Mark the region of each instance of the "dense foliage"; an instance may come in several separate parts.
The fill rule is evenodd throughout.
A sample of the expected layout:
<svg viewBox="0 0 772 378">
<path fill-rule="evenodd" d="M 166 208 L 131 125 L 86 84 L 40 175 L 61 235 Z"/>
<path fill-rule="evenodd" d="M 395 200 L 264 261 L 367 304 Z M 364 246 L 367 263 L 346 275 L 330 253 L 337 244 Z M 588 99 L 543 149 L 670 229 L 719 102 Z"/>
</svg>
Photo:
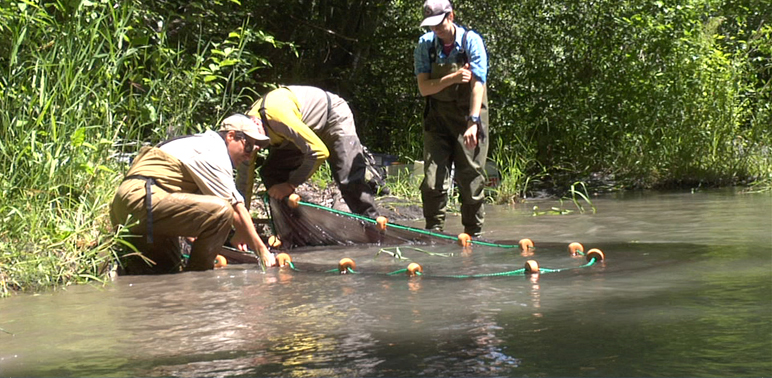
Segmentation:
<svg viewBox="0 0 772 378">
<path fill-rule="evenodd" d="M 125 166 L 126 157 L 142 142 L 155 143 L 171 135 L 202 131 L 233 111 L 245 111 L 260 94 L 280 84 L 313 84 L 338 93 L 350 101 L 363 141 L 375 151 L 399 155 L 403 161 L 421 160 L 420 116 L 423 101 L 418 93 L 413 72 L 413 48 L 420 34 L 420 0 L 234 0 L 142 2 L 93 0 L 59 1 L 0 0 L 0 117 L 0 261 L 0 296 L 12 289 L 45 287 L 101 277 L 112 241 L 105 217 L 111 196 Z M 724 184 L 772 181 L 772 85 L 772 2 L 758 0 L 586 1 L 525 0 L 514 3 L 502 0 L 456 0 L 457 22 L 483 34 L 490 57 L 489 90 L 494 159 L 500 163 L 506 184 L 498 195 L 503 200 L 522 192 L 534 178 L 560 186 L 601 173 L 627 187 L 645 187 L 687 183 Z"/>
</svg>

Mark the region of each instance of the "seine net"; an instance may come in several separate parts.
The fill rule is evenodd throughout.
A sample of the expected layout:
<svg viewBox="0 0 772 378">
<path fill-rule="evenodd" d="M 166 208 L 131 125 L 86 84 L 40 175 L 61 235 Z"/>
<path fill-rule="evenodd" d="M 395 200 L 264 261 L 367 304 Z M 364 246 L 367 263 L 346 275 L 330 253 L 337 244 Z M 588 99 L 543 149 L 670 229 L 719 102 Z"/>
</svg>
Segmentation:
<svg viewBox="0 0 772 378">
<path fill-rule="evenodd" d="M 380 230 L 376 220 L 355 214 L 339 211 L 325 207 L 301 201 L 296 209 L 291 207 L 285 201 L 281 201 L 271 198 L 270 203 L 270 211 L 274 231 L 286 248 L 291 248 L 313 246 L 337 246 L 363 244 L 392 245 L 417 244 L 452 243 L 457 238 L 447 235 L 434 233 L 419 229 L 393 224 L 387 224 L 385 230 Z"/>
</svg>

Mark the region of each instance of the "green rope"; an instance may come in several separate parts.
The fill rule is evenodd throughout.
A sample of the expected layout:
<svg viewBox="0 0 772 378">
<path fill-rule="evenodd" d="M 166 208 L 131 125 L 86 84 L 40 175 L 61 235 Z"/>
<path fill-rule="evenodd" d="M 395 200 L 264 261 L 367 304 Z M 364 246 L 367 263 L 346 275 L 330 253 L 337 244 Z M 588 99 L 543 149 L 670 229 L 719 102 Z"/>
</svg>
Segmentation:
<svg viewBox="0 0 772 378">
<path fill-rule="evenodd" d="M 479 241 L 472 240 L 471 243 L 477 245 L 487 246 L 501 248 L 520 248 L 519 245 L 515 245 L 501 244 Z"/>
<path fill-rule="evenodd" d="M 409 270 L 406 268 L 402 268 L 404 269 L 400 269 L 393 272 L 387 273 L 388 276 L 403 274 L 407 272 Z M 420 276 L 424 274 L 423 273 L 419 271 L 418 271 L 414 273 L 416 276 Z"/>
<path fill-rule="evenodd" d="M 393 275 L 402 274 L 407 272 L 407 269 L 405 268 L 392 272 L 386 274 L 389 275 Z"/>
<path fill-rule="evenodd" d="M 526 274 L 526 268 L 522 268 L 516 270 L 493 273 L 486 273 L 466 275 L 440 275 L 432 276 L 430 277 L 451 278 L 457 278 L 461 279 L 476 278 L 515 276 Z M 578 267 L 554 269 L 546 268 L 539 268 L 539 274 L 548 273 L 554 273 L 589 267 L 596 263 L 596 259 L 592 258 L 588 263 Z M 392 272 L 386 273 L 386 275 L 391 276 L 403 274 L 407 272 L 406 267 Z M 326 273 L 340 273 L 337 268 L 326 271 Z M 361 273 L 355 271 L 350 268 L 347 268 L 349 273 L 359 274 Z M 416 276 L 423 276 L 423 272 L 416 272 Z"/>
<path fill-rule="evenodd" d="M 523 275 L 526 271 L 525 267 L 517 270 L 495 273 L 476 274 L 470 275 L 450 275 L 434 276 L 434 277 L 457 278 L 478 278 L 489 277 L 508 276 Z M 578 267 L 568 268 L 555 269 L 543 268 L 539 267 L 539 273 L 554 273 L 583 268 L 590 267 L 596 263 L 596 259 L 592 258 L 588 263 Z"/>
<path fill-rule="evenodd" d="M 433 277 L 456 278 L 479 278 L 488 277 L 507 276 L 522 275 L 525 271 L 524 267 L 517 270 L 504 272 L 494 273 L 477 274 L 469 275 L 443 275 L 435 276 Z"/>
<path fill-rule="evenodd" d="M 375 224 L 378 222 L 376 220 L 365 216 L 334 209 L 320 205 L 315 204 L 303 201 L 299 201 L 300 204 L 311 207 L 328 211 L 339 215 L 346 216 L 358 219 L 367 222 Z M 415 232 L 423 234 L 451 240 L 456 240 L 456 237 L 451 236 L 443 234 L 436 233 L 422 229 L 411 227 L 394 224 L 387 224 L 387 227 L 391 227 Z"/>
</svg>

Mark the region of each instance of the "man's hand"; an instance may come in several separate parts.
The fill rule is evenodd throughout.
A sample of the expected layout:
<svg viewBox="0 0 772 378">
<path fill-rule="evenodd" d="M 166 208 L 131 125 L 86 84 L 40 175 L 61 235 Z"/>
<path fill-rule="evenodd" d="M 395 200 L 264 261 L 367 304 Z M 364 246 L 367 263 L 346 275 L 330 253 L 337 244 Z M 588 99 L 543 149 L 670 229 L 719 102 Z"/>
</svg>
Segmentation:
<svg viewBox="0 0 772 378">
<path fill-rule="evenodd" d="M 469 68 L 470 66 L 467 62 L 464 66 L 455 73 L 456 76 L 456 80 L 458 80 L 458 83 L 469 83 L 472 78 L 472 72 Z"/>
<path fill-rule="evenodd" d="M 463 137 L 466 148 L 471 149 L 475 148 L 478 144 L 478 138 L 477 140 L 478 131 L 478 127 L 479 127 L 476 123 L 472 123 L 466 130 Z"/>
<path fill-rule="evenodd" d="M 265 267 L 271 267 L 276 265 L 276 260 L 262 241 L 257 233 L 248 210 L 240 201 L 234 205 L 234 227 L 236 231 L 234 235 L 231 239 L 231 244 L 236 246 L 236 248 L 242 251 L 247 251 L 251 245 L 261 259 Z"/>
<path fill-rule="evenodd" d="M 275 256 L 266 249 L 265 253 L 261 252 L 260 257 L 265 267 L 272 267 L 277 266 L 277 262 Z"/>
<path fill-rule="evenodd" d="M 236 248 L 241 251 L 248 251 L 249 249 L 248 243 L 249 239 L 249 235 L 244 235 L 237 230 L 236 231 L 230 240 L 230 244 Z"/>
<path fill-rule="evenodd" d="M 285 182 L 286 183 L 277 184 L 270 187 L 268 191 L 269 196 L 278 200 L 281 200 L 286 197 L 293 193 L 294 193 L 295 187 L 289 183 Z"/>
<path fill-rule="evenodd" d="M 263 263 L 267 267 L 272 267 L 277 265 L 275 257 L 262 243 L 261 245 L 257 247 L 259 251 L 255 251 L 259 256 Z M 248 241 L 250 237 L 242 235 L 238 232 L 236 232 L 229 242 L 233 245 L 239 250 L 243 252 L 249 252 L 249 246 Z"/>
</svg>

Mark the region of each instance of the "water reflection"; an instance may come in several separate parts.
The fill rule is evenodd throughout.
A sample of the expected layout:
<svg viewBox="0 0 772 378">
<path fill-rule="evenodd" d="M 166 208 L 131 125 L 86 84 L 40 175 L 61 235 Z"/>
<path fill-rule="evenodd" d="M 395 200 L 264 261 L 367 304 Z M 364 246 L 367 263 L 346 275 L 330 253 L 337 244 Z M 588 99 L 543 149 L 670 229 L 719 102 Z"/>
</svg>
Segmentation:
<svg viewBox="0 0 772 378">
<path fill-rule="evenodd" d="M 104 287 L 76 287 L 36 296 L 20 296 L 0 301 L 0 327 L 11 333 L 0 332 L 0 370 L 3 376 L 371 376 L 707 376 L 716 375 L 763 376 L 772 370 L 772 223 L 772 200 L 768 197 L 718 195 L 666 195 L 594 201 L 599 213 L 534 218 L 527 209 L 493 207 L 487 216 L 486 236 L 507 241 L 528 237 L 537 244 L 527 259 L 536 259 L 543 268 L 579 267 L 586 262 L 565 252 L 568 241 L 581 241 L 587 249 L 597 247 L 606 252 L 607 259 L 590 267 L 554 273 L 473 278 L 468 275 L 518 270 L 526 260 L 519 251 L 473 246 L 465 251 L 456 245 L 433 247 L 433 252 L 454 254 L 450 258 L 409 252 L 410 261 L 422 264 L 424 276 L 386 275 L 407 265 L 405 261 L 376 256 L 377 248 L 321 250 L 292 256 L 299 271 L 285 269 L 262 272 L 254 266 L 231 266 L 224 270 L 157 277 L 123 277 Z M 329 274 L 343 255 L 354 259 L 361 274 Z"/>
</svg>

